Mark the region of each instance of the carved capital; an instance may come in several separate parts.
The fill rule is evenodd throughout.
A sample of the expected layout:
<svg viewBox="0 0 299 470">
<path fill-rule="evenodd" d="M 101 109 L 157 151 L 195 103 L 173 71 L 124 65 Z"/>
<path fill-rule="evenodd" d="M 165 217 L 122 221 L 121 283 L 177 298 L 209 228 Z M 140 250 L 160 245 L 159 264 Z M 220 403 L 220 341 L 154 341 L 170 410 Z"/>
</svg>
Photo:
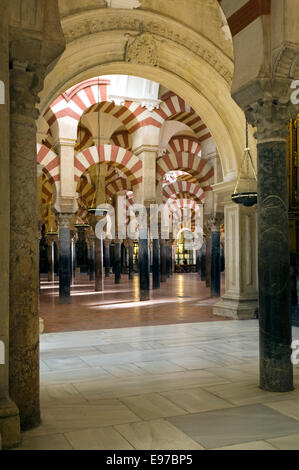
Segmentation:
<svg viewBox="0 0 299 470">
<path fill-rule="evenodd" d="M 35 120 L 37 119 L 39 114 L 36 105 L 39 101 L 38 93 L 42 90 L 44 78 L 47 70 L 43 66 L 31 68 L 27 63 L 21 63 L 17 61 L 12 61 L 12 68 L 10 72 L 10 95 L 11 115 L 22 115 Z"/>
<path fill-rule="evenodd" d="M 288 132 L 287 125 L 292 116 L 291 105 L 289 104 L 282 103 L 276 100 L 265 98 L 265 99 L 254 103 L 245 109 L 245 113 L 248 121 L 252 126 L 256 127 L 256 137 L 260 143 L 267 140 L 286 139 Z"/>
</svg>

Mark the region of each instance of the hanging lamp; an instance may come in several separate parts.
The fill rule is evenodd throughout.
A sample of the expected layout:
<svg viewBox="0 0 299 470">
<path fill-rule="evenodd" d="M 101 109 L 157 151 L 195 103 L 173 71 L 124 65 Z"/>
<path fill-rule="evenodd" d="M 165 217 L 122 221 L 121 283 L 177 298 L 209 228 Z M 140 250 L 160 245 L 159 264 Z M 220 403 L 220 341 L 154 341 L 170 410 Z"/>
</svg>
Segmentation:
<svg viewBox="0 0 299 470">
<path fill-rule="evenodd" d="M 97 147 L 98 153 L 98 161 L 99 161 L 96 172 L 96 186 L 94 195 L 93 200 L 91 206 L 87 209 L 89 214 L 99 217 L 106 215 L 108 212 L 107 210 L 100 208 L 97 207 L 97 201 L 98 189 L 100 185 L 100 87 L 99 76 L 98 78 L 98 143 Z"/>
<path fill-rule="evenodd" d="M 234 192 L 232 196 L 232 201 L 238 204 L 242 205 L 246 207 L 251 207 L 257 204 L 257 176 L 252 157 L 249 146 L 248 131 L 248 123 L 246 119 L 246 146 L 243 158 Z"/>
</svg>

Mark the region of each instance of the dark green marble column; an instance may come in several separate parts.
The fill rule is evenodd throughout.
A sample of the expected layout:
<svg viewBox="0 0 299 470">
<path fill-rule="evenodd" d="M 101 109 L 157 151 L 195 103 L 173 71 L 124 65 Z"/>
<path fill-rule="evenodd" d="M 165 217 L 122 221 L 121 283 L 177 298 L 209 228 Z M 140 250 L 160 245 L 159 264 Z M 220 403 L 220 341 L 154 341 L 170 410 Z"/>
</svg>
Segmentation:
<svg viewBox="0 0 299 470">
<path fill-rule="evenodd" d="M 58 218 L 59 220 L 59 303 L 66 304 L 71 302 L 70 294 L 71 290 L 71 251 L 70 228 L 70 222 L 72 215 L 70 214 L 59 214 Z"/>
<path fill-rule="evenodd" d="M 162 282 L 166 282 L 167 278 L 167 259 L 166 248 L 166 244 L 165 240 L 161 240 L 160 249 L 160 258 L 161 274 L 160 281 Z"/>
<path fill-rule="evenodd" d="M 153 289 L 159 289 L 160 287 L 160 241 L 157 237 L 157 239 L 153 239 L 152 243 L 153 249 Z"/>
<path fill-rule="evenodd" d="M 201 253 L 200 249 L 198 250 L 196 250 L 196 271 L 200 276 L 201 269 L 200 271 L 201 257 Z"/>
<path fill-rule="evenodd" d="M 120 284 L 121 280 L 121 249 L 122 243 L 119 241 L 115 241 L 114 254 L 114 268 L 115 280 L 115 284 Z"/>
<path fill-rule="evenodd" d="M 96 292 L 100 292 L 104 290 L 104 279 L 103 258 L 103 240 L 96 237 L 95 242 L 95 290 Z"/>
<path fill-rule="evenodd" d="M 140 300 L 142 301 L 149 300 L 150 296 L 150 262 L 149 239 L 148 230 L 140 230 L 139 247 L 139 270 L 140 292 Z"/>
<path fill-rule="evenodd" d="M 104 243 L 104 259 L 105 273 L 105 277 L 108 278 L 110 277 L 110 268 L 111 264 L 110 255 L 110 242 L 109 240 L 105 240 Z"/>
<path fill-rule="evenodd" d="M 201 263 L 200 267 L 201 273 L 201 281 L 206 281 L 206 244 L 204 240 L 201 250 Z"/>
<path fill-rule="evenodd" d="M 220 297 L 221 291 L 221 276 L 220 253 L 220 230 L 217 226 L 217 228 L 212 229 L 211 236 L 211 296 L 212 298 L 216 297 Z"/>
<path fill-rule="evenodd" d="M 279 83 L 268 83 L 268 94 L 255 103 L 246 107 L 246 115 L 249 122 L 255 126 L 257 130 L 256 135 L 258 143 L 258 242 L 259 312 L 260 338 L 260 385 L 263 390 L 274 392 L 287 392 L 293 390 L 293 367 L 291 360 L 292 329 L 291 323 L 290 278 L 290 255 L 288 209 L 286 137 L 288 133 L 287 125 L 292 114 L 296 114 L 295 106 L 284 104 L 289 102 L 289 91 L 288 82 L 283 81 Z M 276 98 L 282 94 L 285 87 L 286 94 L 281 101 Z M 272 98 L 270 95 L 271 89 L 275 85 Z"/>
<path fill-rule="evenodd" d="M 279 392 L 289 391 L 293 389 L 293 367 L 290 360 L 292 336 L 291 326 L 290 287 L 289 278 L 290 262 L 287 187 L 287 170 L 286 147 L 285 141 L 277 142 L 258 143 L 258 192 L 259 196 L 258 209 L 258 243 L 259 257 L 258 264 L 259 286 L 260 355 L 260 386 L 265 390 Z"/>
<path fill-rule="evenodd" d="M 94 238 L 89 237 L 88 244 L 88 269 L 89 279 L 90 281 L 94 281 L 95 277 L 94 275 L 95 273 L 95 242 Z"/>
<path fill-rule="evenodd" d="M 133 280 L 134 278 L 134 265 L 133 260 L 134 248 L 133 243 L 130 243 L 128 248 L 129 252 L 129 280 Z"/>
</svg>

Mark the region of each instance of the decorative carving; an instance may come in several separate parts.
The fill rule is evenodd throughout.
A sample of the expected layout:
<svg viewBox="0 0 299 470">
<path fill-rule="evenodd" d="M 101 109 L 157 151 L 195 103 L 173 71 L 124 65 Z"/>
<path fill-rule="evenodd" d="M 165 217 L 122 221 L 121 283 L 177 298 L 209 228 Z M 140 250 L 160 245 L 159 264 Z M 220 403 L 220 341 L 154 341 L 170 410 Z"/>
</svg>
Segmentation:
<svg viewBox="0 0 299 470">
<path fill-rule="evenodd" d="M 288 132 L 287 126 L 292 116 L 294 107 L 289 104 L 282 103 L 275 99 L 268 98 L 268 97 L 252 104 L 245 109 L 245 113 L 248 121 L 250 124 L 257 128 L 256 135 L 259 142 L 267 140 L 282 139 L 286 139 Z"/>
<path fill-rule="evenodd" d="M 133 38 L 133 40 L 131 34 L 125 48 L 125 62 L 131 62 L 137 64 L 147 64 L 155 66 L 159 66 L 159 61 L 158 46 L 157 42 L 151 34 L 147 33 L 143 33 Z"/>
<path fill-rule="evenodd" d="M 198 34 L 177 22 L 155 16 L 146 17 L 143 11 L 127 11 L 125 15 L 116 14 L 111 10 L 108 15 L 106 11 L 105 17 L 100 9 L 96 19 L 88 16 L 84 19 L 78 18 L 76 21 L 72 16 L 72 21 L 65 21 L 63 25 L 64 33 L 67 42 L 71 42 L 83 36 L 95 33 L 110 31 L 127 31 L 149 33 L 155 37 L 157 36 L 174 42 L 194 53 L 208 63 L 231 85 L 233 73 L 233 65 L 232 61 L 218 50 L 209 45 L 207 41 Z M 141 16 L 136 18 L 136 15 Z"/>
</svg>

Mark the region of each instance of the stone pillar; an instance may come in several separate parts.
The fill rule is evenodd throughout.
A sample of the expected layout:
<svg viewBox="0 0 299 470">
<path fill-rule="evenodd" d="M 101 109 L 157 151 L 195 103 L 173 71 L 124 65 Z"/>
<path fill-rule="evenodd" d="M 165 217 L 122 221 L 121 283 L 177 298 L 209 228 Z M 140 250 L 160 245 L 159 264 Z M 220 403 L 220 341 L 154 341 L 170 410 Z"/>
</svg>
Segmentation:
<svg viewBox="0 0 299 470">
<path fill-rule="evenodd" d="M 48 263 L 49 267 L 48 272 L 48 281 L 50 282 L 54 282 L 55 280 L 55 247 L 54 245 L 55 241 L 52 235 L 47 235 L 46 239 L 48 247 L 47 251 L 48 259 Z"/>
<path fill-rule="evenodd" d="M 66 304 L 71 302 L 70 293 L 71 295 L 71 251 L 70 228 L 70 222 L 73 214 L 58 214 L 59 228 L 59 302 L 62 304 Z"/>
<path fill-rule="evenodd" d="M 200 266 L 201 276 L 201 281 L 206 281 L 206 239 L 204 239 L 203 244 L 201 250 L 201 262 Z"/>
<path fill-rule="evenodd" d="M 110 267 L 111 263 L 110 258 L 110 240 L 105 240 L 104 243 L 104 257 L 105 273 L 105 277 L 108 278 L 110 277 Z"/>
<path fill-rule="evenodd" d="M 8 10 L 7 5 L 3 1 L 0 5 L 0 58 L 1 78 L 4 82 L 5 88 L 5 104 L 0 105 L 0 133 L 1 137 L 0 156 L 0 195 L 1 199 L 0 214 L 1 223 L 0 238 L 0 256 L 1 262 L 0 279 L 1 291 L 0 314 L 0 433 L 2 440 L 2 448 L 9 448 L 18 444 L 20 439 L 20 426 L 19 413 L 15 404 L 11 401 L 9 391 L 9 369 L 21 358 L 14 358 L 10 362 L 9 353 L 9 326 L 10 316 L 9 293 L 10 287 L 9 283 L 10 269 L 10 186 L 10 159 L 9 136 L 9 74 L 8 67 L 9 59 L 8 55 L 9 51 L 8 44 Z M 36 169 L 35 171 L 35 184 L 32 179 L 32 185 L 36 184 Z M 19 306 L 18 313 L 21 313 L 22 305 Z M 16 180 L 13 187 L 18 188 Z M 19 300 L 21 305 L 23 301 L 22 296 Z M 18 371 L 22 369 L 19 364 Z M 25 200 L 21 202 L 25 206 Z M 13 341 L 17 343 L 17 337 Z"/>
<path fill-rule="evenodd" d="M 115 284 L 120 284 L 121 280 L 121 250 L 122 242 L 118 240 L 115 240 L 114 253 L 114 268 L 115 280 Z"/>
<path fill-rule="evenodd" d="M 257 128 L 258 150 L 258 252 L 259 304 L 260 342 L 260 385 L 262 389 L 274 392 L 286 392 L 293 389 L 293 366 L 290 359 L 292 336 L 290 290 L 290 258 L 288 212 L 286 137 L 287 133 L 287 124 L 291 114 L 291 109 L 286 105 L 278 100 L 275 93 L 275 99 L 268 96 L 246 108 L 246 113 L 249 122 Z"/>
<path fill-rule="evenodd" d="M 103 259 L 103 240 L 96 237 L 95 240 L 95 292 L 99 292 L 104 290 L 104 280 Z"/>
<path fill-rule="evenodd" d="M 150 261 L 149 242 L 149 238 L 148 229 L 140 229 L 139 248 L 139 273 L 140 295 L 140 301 L 149 300 L 150 296 Z"/>
<path fill-rule="evenodd" d="M 93 282 L 95 278 L 94 274 L 95 270 L 95 237 L 93 234 L 89 234 L 86 239 L 88 251 L 88 268 L 89 280 Z"/>
<path fill-rule="evenodd" d="M 39 308 L 38 304 L 39 290 L 39 281 L 38 226 L 36 167 L 36 126 L 37 112 L 35 104 L 37 98 L 39 77 L 33 70 L 24 63 L 12 60 L 10 75 L 11 97 L 10 115 L 11 119 L 10 146 L 10 202 L 11 206 L 10 259 L 10 394 L 20 410 L 21 426 L 23 430 L 39 425 L 40 421 L 39 382 Z"/>
<path fill-rule="evenodd" d="M 225 284 L 225 293 L 220 302 L 216 303 L 213 308 L 213 314 L 240 320 L 254 318 L 256 310 L 258 306 L 257 279 L 257 230 L 256 207 L 248 208 L 236 204 L 231 201 L 231 190 L 229 200 L 225 202 L 224 211 L 225 237 L 225 257 L 226 261 Z"/>
<path fill-rule="evenodd" d="M 152 240 L 153 254 L 153 258 L 152 277 L 152 281 L 153 289 L 159 289 L 160 287 L 160 242 L 159 238 L 156 238 Z"/>
<path fill-rule="evenodd" d="M 167 278 L 167 261 L 166 246 L 166 242 L 165 240 L 161 240 L 160 247 L 160 260 L 161 272 L 161 276 L 160 281 L 162 282 L 166 282 Z"/>
<path fill-rule="evenodd" d="M 76 255 L 76 244 L 78 237 L 77 232 L 73 232 L 71 238 L 71 284 L 73 284 L 75 283 L 76 271 L 77 264 Z"/>
<path fill-rule="evenodd" d="M 129 251 L 129 280 L 133 280 L 134 278 L 134 265 L 133 261 L 134 247 L 133 242 L 130 242 L 129 245 L 128 249 Z"/>
<path fill-rule="evenodd" d="M 220 229 L 218 225 L 216 225 L 212 228 L 211 235 L 211 297 L 220 297 L 221 291 L 221 276 L 220 253 Z"/>
<path fill-rule="evenodd" d="M 201 275 L 200 274 L 201 270 L 200 271 L 201 257 L 201 250 L 199 249 L 197 250 L 196 251 L 196 270 L 197 274 Z"/>
<path fill-rule="evenodd" d="M 211 287 L 211 234 L 210 229 L 207 230 L 206 245 L 206 256 L 205 254 L 206 262 L 206 287 Z"/>
</svg>

